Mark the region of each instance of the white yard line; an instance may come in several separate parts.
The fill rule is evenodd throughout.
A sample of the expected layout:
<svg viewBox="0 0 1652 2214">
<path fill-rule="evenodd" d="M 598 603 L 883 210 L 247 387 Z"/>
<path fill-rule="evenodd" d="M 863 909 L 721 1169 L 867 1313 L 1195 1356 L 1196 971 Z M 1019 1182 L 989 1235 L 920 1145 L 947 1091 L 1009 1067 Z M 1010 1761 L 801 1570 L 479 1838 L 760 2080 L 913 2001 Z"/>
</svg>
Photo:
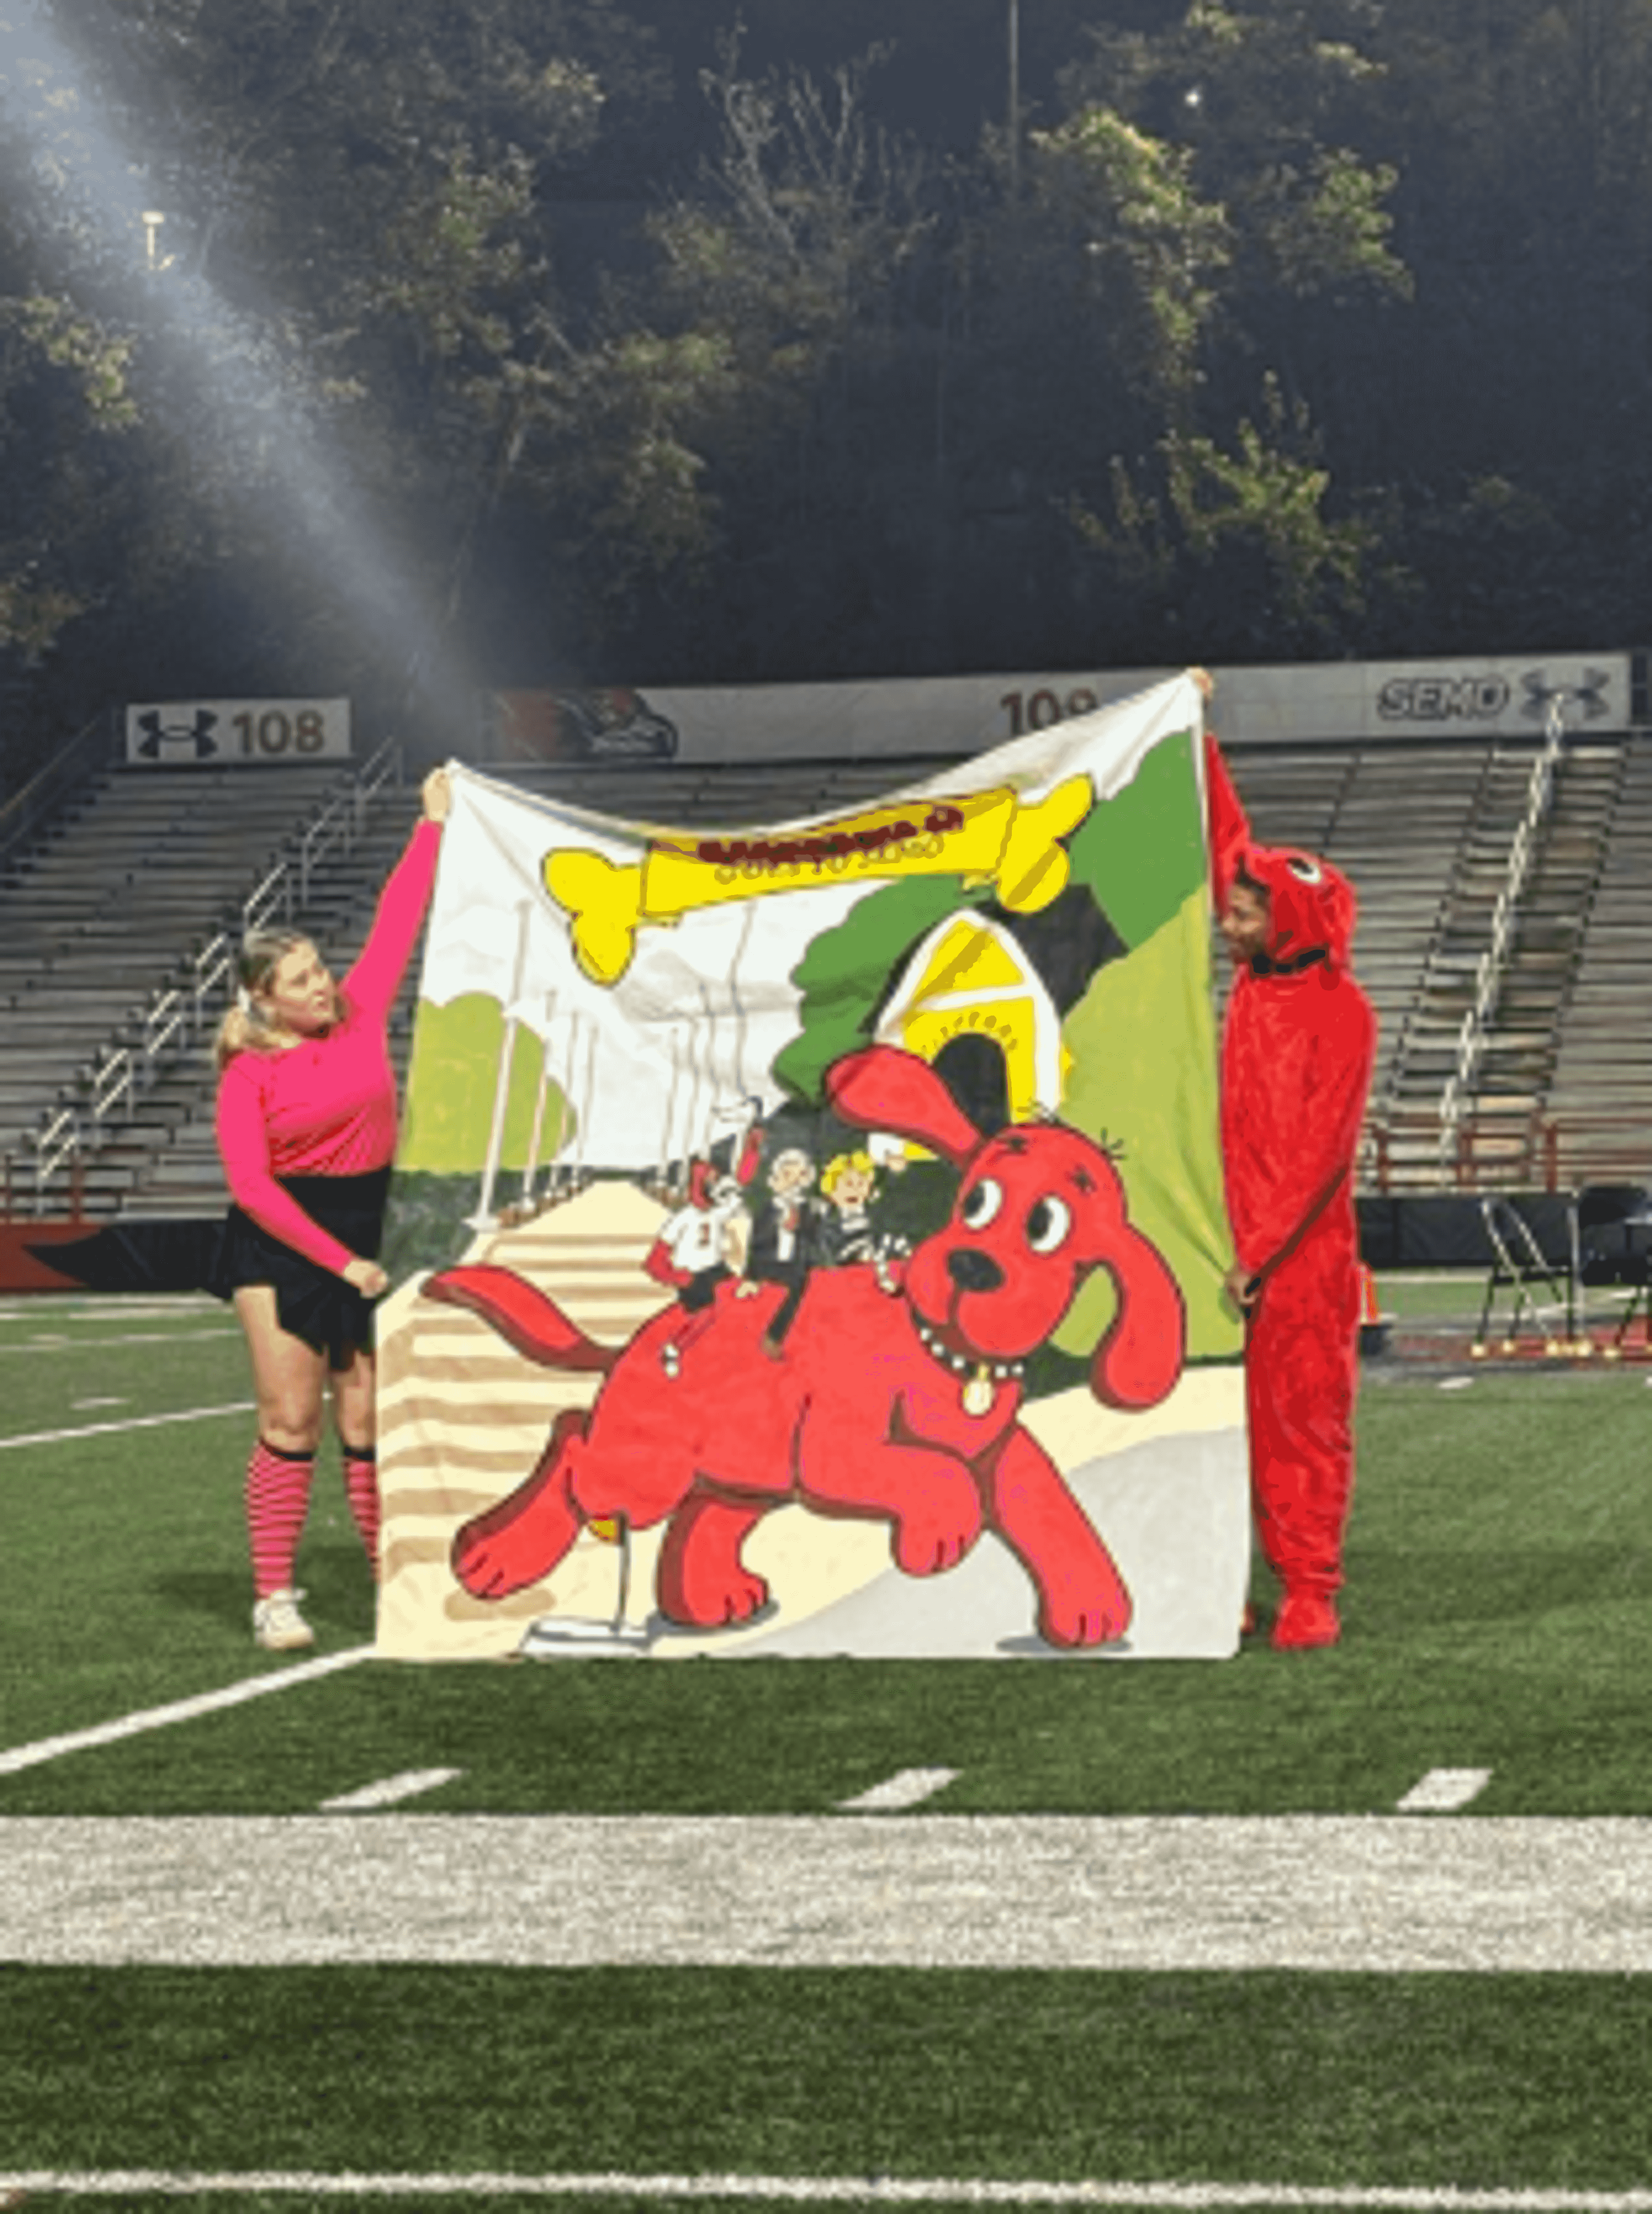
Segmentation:
<svg viewBox="0 0 1652 2214">
<path fill-rule="evenodd" d="M 235 2172 L 41 2170 L 0 2172 L 0 2203 L 15 2203 L 34 2193 L 88 2196 L 305 2195 L 320 2197 L 558 2198 L 571 2197 L 716 2199 L 785 2203 L 1085 2206 L 1180 2210 L 1268 2208 L 1395 2210 L 1395 2214 L 1652 2214 L 1652 2191 L 1299 2185 L 1279 2182 L 1077 2180 L 740 2174 L 594 2174 Z"/>
<path fill-rule="evenodd" d="M 323 1677 L 370 1658 L 375 1648 L 369 1645 L 350 1648 L 155 1708 L 135 1712 L 111 1722 L 0 1752 L 0 1775 L 17 1772 L 76 1752 L 117 1742 L 159 1728 L 189 1721 Z"/>
<path fill-rule="evenodd" d="M 239 1336 L 242 1334 L 238 1325 L 197 1330 L 133 1333 L 103 1338 L 73 1338 L 63 1336 L 40 1338 L 20 1344 L 0 1344 L 0 1355 L 35 1355 L 48 1352 L 75 1352 L 129 1346 L 160 1344 L 176 1345 Z"/>
<path fill-rule="evenodd" d="M 953 1781 L 960 1771 L 948 1768 L 903 1769 L 881 1783 L 853 1798 L 838 1802 L 842 1811 L 858 1812 L 903 1811 L 937 1794 Z"/>
<path fill-rule="evenodd" d="M 405 1963 L 564 1968 L 640 1965 L 1169 1971 L 1652 1972 L 1652 1821 L 1405 1815 L 1262 1817 L 738 1817 L 448 1815 L 390 1810 L 358 1822 L 334 1816 L 0 1818 L 0 1960 L 35 1965 L 336 1966 Z M 601 1914 L 570 1915 L 568 1899 L 601 1899 Z"/>
<path fill-rule="evenodd" d="M 50 1444 L 99 1435 L 120 1434 L 131 1431 L 244 1414 L 254 1410 L 256 1402 L 239 1402 L 220 1406 L 190 1410 L 0 1438 L 0 1451 Z"/>
<path fill-rule="evenodd" d="M 1490 1779 L 1491 1771 L 1478 1769 L 1433 1769 L 1397 1802 L 1397 1812 L 1452 1811 L 1468 1804 L 1482 1792 Z"/>
<path fill-rule="evenodd" d="M 454 1768 L 436 1768 L 400 1773 L 356 1790 L 321 1802 L 321 1811 L 332 1813 L 364 1811 L 399 1803 L 436 1789 L 457 1778 L 464 1771 Z"/>
</svg>

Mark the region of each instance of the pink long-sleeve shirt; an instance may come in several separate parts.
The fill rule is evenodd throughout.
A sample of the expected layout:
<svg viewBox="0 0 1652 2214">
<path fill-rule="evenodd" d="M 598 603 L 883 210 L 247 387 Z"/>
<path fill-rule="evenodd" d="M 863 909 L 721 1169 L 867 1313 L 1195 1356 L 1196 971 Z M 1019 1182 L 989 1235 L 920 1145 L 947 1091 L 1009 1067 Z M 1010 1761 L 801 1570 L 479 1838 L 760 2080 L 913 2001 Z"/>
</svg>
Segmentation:
<svg viewBox="0 0 1652 2214">
<path fill-rule="evenodd" d="M 216 1137 L 230 1192 L 247 1214 L 283 1243 L 337 1275 L 357 1257 L 300 1208 L 277 1179 L 300 1176 L 363 1174 L 386 1165 L 393 1157 L 397 1137 L 397 1093 L 387 1042 L 387 1018 L 419 932 L 434 883 L 442 825 L 429 819 L 420 823 L 383 889 L 366 945 L 342 982 L 343 1018 L 324 1034 L 282 1050 L 237 1052 L 223 1071 L 216 1100 Z"/>
</svg>

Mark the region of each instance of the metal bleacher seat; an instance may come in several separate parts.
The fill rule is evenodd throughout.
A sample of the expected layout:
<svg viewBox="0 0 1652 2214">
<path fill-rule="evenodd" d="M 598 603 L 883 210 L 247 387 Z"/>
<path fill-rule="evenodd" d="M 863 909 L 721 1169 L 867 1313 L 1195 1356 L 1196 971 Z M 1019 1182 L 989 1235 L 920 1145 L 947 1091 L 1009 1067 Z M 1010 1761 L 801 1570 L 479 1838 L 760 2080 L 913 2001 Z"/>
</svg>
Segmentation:
<svg viewBox="0 0 1652 2214">
<path fill-rule="evenodd" d="M 271 769 L 106 770 L 43 841 L 0 869 L 0 1150 L 22 1159 L 40 1122 L 83 1091 L 91 1065 L 247 890 L 272 854 L 340 776 L 337 762 Z M 134 1128 L 132 1145 L 111 1147 L 94 1164 L 94 1179 L 120 1193 L 131 1188 L 137 1156 L 155 1139 Z M 143 1124 L 149 1110 L 133 1110 L 133 1124 Z"/>
</svg>

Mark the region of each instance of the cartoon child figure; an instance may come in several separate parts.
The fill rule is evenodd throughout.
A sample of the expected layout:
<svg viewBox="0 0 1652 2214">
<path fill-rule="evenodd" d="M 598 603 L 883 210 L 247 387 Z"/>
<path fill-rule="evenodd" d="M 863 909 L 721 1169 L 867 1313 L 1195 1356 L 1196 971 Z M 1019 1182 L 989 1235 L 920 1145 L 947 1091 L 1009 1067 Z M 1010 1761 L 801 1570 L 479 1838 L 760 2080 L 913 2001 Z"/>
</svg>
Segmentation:
<svg viewBox="0 0 1652 2214">
<path fill-rule="evenodd" d="M 829 1264 L 840 1266 L 874 1259 L 876 1237 L 869 1209 L 876 1183 L 876 1172 L 870 1154 L 863 1150 L 835 1157 L 821 1174 L 820 1189 L 833 1212 L 823 1225 L 821 1242 L 823 1257 Z"/>
</svg>

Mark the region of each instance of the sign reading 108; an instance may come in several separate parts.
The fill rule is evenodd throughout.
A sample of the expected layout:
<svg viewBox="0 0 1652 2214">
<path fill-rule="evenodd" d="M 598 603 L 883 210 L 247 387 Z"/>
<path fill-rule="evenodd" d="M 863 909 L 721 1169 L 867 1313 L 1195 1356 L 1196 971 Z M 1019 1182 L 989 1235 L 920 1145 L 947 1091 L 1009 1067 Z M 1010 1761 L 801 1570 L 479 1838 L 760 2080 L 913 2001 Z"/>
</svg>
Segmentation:
<svg viewBox="0 0 1652 2214">
<path fill-rule="evenodd" d="M 322 753 L 326 748 L 326 720 L 325 710 L 318 706 L 304 706 L 293 709 L 272 706 L 259 710 L 248 710 L 233 715 L 230 722 L 242 756 L 278 756 L 290 753 L 311 755 Z"/>
</svg>

